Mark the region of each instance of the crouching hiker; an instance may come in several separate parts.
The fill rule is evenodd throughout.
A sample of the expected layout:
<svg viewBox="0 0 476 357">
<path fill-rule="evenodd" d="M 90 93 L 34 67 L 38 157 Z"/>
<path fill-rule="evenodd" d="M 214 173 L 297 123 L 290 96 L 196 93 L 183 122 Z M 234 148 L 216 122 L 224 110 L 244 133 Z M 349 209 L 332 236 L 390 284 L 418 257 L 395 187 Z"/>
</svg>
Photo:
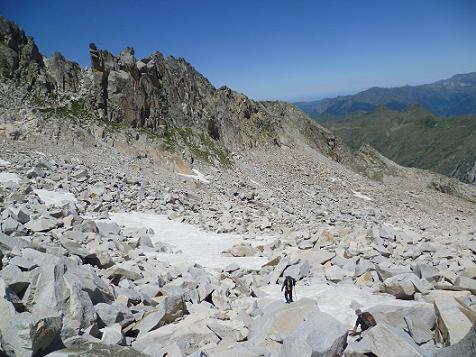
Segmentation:
<svg viewBox="0 0 476 357">
<path fill-rule="evenodd" d="M 355 312 L 358 317 L 357 318 L 356 322 L 352 331 L 351 336 L 355 336 L 357 334 L 357 330 L 360 325 L 361 331 L 362 332 L 363 332 L 376 325 L 376 323 L 375 319 L 371 313 L 367 312 L 363 312 L 359 309 L 358 308 Z"/>
<path fill-rule="evenodd" d="M 282 285 L 281 292 L 284 288 L 284 293 L 286 301 L 286 303 L 290 303 L 293 302 L 293 288 L 294 288 L 296 284 L 296 280 L 290 276 L 286 276 L 284 281 Z"/>
</svg>

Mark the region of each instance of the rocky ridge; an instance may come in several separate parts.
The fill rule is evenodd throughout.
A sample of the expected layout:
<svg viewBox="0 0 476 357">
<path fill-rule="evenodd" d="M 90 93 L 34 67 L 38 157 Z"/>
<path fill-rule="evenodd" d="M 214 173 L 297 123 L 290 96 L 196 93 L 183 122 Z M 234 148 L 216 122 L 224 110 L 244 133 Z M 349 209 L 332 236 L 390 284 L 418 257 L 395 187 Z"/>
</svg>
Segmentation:
<svg viewBox="0 0 476 357">
<path fill-rule="evenodd" d="M 139 60 L 135 58 L 133 48 L 127 48 L 117 56 L 105 50 L 97 49 L 94 43 L 90 45 L 91 68 L 83 68 L 57 53 L 48 59 L 43 58 L 32 39 L 14 24 L 2 17 L 0 21 L 0 64 L 4 78 L 16 85 L 24 85 L 24 97 L 45 114 L 62 115 L 66 117 L 78 117 L 84 120 L 93 118 L 102 120 L 110 126 L 141 129 L 152 134 L 163 141 L 164 146 L 178 146 L 187 151 L 187 156 L 227 162 L 227 153 L 233 150 L 267 146 L 294 146 L 303 143 L 314 147 L 338 160 L 344 159 L 347 155 L 346 147 L 326 129 L 316 124 L 294 106 L 280 102 L 256 102 L 226 87 L 216 89 L 184 59 L 171 57 L 166 58 L 158 52 Z"/>
</svg>

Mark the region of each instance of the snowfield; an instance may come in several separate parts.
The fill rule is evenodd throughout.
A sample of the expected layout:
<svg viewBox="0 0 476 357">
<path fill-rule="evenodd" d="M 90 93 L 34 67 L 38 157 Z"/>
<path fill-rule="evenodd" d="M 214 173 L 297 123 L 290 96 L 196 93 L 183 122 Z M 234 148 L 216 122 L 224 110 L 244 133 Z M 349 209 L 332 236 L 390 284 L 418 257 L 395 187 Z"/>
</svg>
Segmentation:
<svg viewBox="0 0 476 357">
<path fill-rule="evenodd" d="M 297 282 L 296 293 L 298 299 L 305 298 L 315 299 L 318 303 L 319 309 L 324 312 L 328 313 L 342 323 L 352 328 L 356 320 L 355 311 L 358 308 L 365 310 L 378 305 L 386 305 L 394 307 L 416 307 L 428 304 L 411 300 L 399 300 L 390 295 L 382 294 L 375 294 L 367 290 L 362 289 L 352 284 L 335 284 L 331 285 L 320 282 L 313 283 L 311 278 L 304 286 L 301 282 Z M 268 295 L 260 300 L 260 305 L 266 306 L 274 301 L 283 299 L 283 294 L 280 290 L 281 287 L 277 285 L 268 285 L 262 290 Z"/>
<path fill-rule="evenodd" d="M 155 233 L 152 238 L 154 243 L 159 242 L 167 243 L 173 247 L 175 252 L 171 254 L 163 253 L 157 253 L 158 257 L 172 265 L 188 265 L 192 262 L 198 263 L 204 267 L 216 270 L 220 270 L 231 264 L 236 264 L 242 268 L 259 270 L 263 264 L 267 263 L 269 259 L 262 257 L 227 257 L 220 253 L 237 244 L 246 243 L 257 245 L 269 243 L 274 238 L 269 236 L 257 237 L 251 240 L 236 234 L 220 234 L 203 231 L 194 226 L 169 220 L 166 216 L 160 215 L 136 212 L 134 213 L 109 213 L 110 219 L 122 226 L 129 228 L 152 228 Z M 304 286 L 302 282 L 298 282 L 296 291 L 298 299 L 303 298 L 317 299 L 321 311 L 328 313 L 351 328 L 355 321 L 355 308 L 367 309 L 373 306 L 382 304 L 401 307 L 420 306 L 425 303 L 413 301 L 397 300 L 393 296 L 382 294 L 375 294 L 369 291 L 359 288 L 352 284 L 341 284 L 329 285 L 320 281 L 312 282 L 312 278 Z M 275 301 L 284 299 L 281 290 L 281 286 L 277 284 L 271 284 L 262 289 L 265 295 L 259 299 L 259 306 L 264 307 Z"/>
<path fill-rule="evenodd" d="M 220 270 L 233 263 L 237 264 L 241 267 L 254 270 L 259 270 L 263 264 L 267 263 L 268 259 L 263 257 L 230 257 L 222 255 L 221 253 L 240 243 L 249 243 L 255 246 L 271 242 L 274 238 L 269 236 L 265 236 L 251 240 L 247 240 L 242 236 L 234 234 L 219 234 L 211 232 L 205 232 L 192 225 L 169 220 L 166 216 L 162 215 L 143 213 L 137 212 L 135 213 L 110 213 L 109 215 L 112 221 L 128 228 L 140 228 L 145 227 L 153 229 L 155 233 L 151 239 L 154 242 L 163 242 L 171 245 L 176 253 L 172 254 L 162 253 L 157 253 L 161 258 L 171 264 L 189 264 L 192 262 L 202 265 L 204 267 Z"/>
</svg>

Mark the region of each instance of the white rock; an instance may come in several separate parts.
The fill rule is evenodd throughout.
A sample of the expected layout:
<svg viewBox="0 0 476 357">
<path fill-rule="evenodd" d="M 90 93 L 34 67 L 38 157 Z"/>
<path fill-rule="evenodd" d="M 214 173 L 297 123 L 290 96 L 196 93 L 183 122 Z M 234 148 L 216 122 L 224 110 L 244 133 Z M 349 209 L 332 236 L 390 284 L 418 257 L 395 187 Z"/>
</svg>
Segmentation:
<svg viewBox="0 0 476 357">
<path fill-rule="evenodd" d="M 347 343 L 348 328 L 336 320 L 330 315 L 322 312 L 310 314 L 306 319 L 294 332 L 284 339 L 283 344 L 282 357 L 291 356 L 341 356 Z M 306 345 L 310 347 L 311 354 L 306 347 Z M 298 352 L 304 354 L 291 354 Z"/>
<path fill-rule="evenodd" d="M 4 172 L 0 172 L 0 184 L 9 183 L 19 184 L 21 180 L 19 176 L 13 173 Z"/>
<path fill-rule="evenodd" d="M 124 339 L 122 332 L 121 326 L 117 323 L 110 326 L 104 327 L 106 328 L 101 329 L 102 335 L 101 342 L 107 345 L 113 345 L 122 343 Z"/>
<path fill-rule="evenodd" d="M 462 340 L 472 327 L 472 323 L 465 314 L 461 311 L 459 303 L 454 298 L 448 297 L 437 297 L 434 302 L 437 318 L 436 340 L 446 346 L 452 345 Z"/>
<path fill-rule="evenodd" d="M 39 198 L 41 202 L 48 206 L 50 205 L 60 207 L 64 206 L 65 204 L 77 202 L 76 198 L 75 198 L 74 194 L 68 192 L 56 191 L 50 191 L 42 189 L 35 189 L 34 192 Z"/>
<path fill-rule="evenodd" d="M 403 330 L 396 329 L 384 324 L 378 324 L 375 326 L 368 330 L 364 335 L 362 340 L 353 346 L 363 345 L 361 351 L 363 350 L 368 353 L 372 353 L 378 356 L 393 357 L 423 357 L 423 354 L 416 344 L 412 341 L 410 337 L 405 338 Z"/>
</svg>

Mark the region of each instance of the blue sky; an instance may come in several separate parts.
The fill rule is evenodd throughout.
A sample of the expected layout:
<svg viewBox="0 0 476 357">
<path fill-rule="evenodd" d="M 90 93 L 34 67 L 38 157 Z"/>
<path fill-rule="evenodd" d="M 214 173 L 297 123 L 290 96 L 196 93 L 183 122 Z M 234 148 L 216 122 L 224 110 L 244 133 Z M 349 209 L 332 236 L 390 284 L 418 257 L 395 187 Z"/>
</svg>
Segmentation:
<svg viewBox="0 0 476 357">
<path fill-rule="evenodd" d="M 427 83 L 459 73 L 476 71 L 476 0 L 470 0 L 346 0 L 313 1 L 309 0 L 242 0 L 238 1 L 196 0 L 143 1 L 73 0 L 0 0 L 0 14 L 14 21 L 33 37 L 44 55 L 48 56 L 57 51 L 84 66 L 89 66 L 88 43 L 94 42 L 101 48 L 117 53 L 127 46 L 135 47 L 137 57 L 144 57 L 157 50 L 167 55 L 183 57 L 218 87 L 225 84 L 256 99 L 308 100 L 351 93 L 374 86 L 390 86 Z"/>
</svg>

